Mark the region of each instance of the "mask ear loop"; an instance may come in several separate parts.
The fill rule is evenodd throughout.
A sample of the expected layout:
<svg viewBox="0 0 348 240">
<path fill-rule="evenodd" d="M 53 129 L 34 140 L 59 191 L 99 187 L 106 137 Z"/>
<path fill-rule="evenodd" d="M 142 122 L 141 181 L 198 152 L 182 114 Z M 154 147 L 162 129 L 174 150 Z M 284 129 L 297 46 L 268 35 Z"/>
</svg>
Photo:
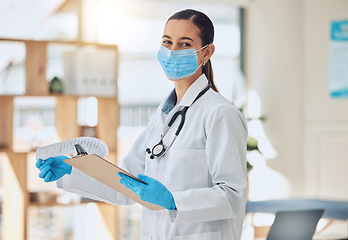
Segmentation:
<svg viewBox="0 0 348 240">
<path fill-rule="evenodd" d="M 201 48 L 197 50 L 196 49 L 196 53 L 199 51 L 203 50 L 205 48 L 211 44 L 207 44 Z"/>
<path fill-rule="evenodd" d="M 207 44 L 201 48 L 197 50 L 196 49 L 196 53 L 199 51 L 203 50 L 205 48 L 211 44 Z M 205 66 L 206 62 L 203 62 L 205 63 L 202 63 L 197 67 L 196 72 L 201 66 Z"/>
</svg>

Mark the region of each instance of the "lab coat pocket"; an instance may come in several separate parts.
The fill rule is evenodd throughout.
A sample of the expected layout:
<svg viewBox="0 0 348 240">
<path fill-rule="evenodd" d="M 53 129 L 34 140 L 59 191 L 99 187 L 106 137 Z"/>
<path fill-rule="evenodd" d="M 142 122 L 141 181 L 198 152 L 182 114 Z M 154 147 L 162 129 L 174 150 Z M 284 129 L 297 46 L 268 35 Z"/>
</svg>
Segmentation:
<svg viewBox="0 0 348 240">
<path fill-rule="evenodd" d="M 175 149 L 170 155 L 167 168 L 165 174 L 167 178 L 168 184 L 172 186 L 172 191 L 181 191 L 194 188 L 203 188 L 208 187 L 208 179 L 209 171 L 208 169 L 205 151 L 204 149 Z"/>
<path fill-rule="evenodd" d="M 203 233 L 193 234 L 188 235 L 180 236 L 175 237 L 174 240 L 221 240 L 222 238 L 221 236 L 221 232 L 207 232 Z"/>
</svg>

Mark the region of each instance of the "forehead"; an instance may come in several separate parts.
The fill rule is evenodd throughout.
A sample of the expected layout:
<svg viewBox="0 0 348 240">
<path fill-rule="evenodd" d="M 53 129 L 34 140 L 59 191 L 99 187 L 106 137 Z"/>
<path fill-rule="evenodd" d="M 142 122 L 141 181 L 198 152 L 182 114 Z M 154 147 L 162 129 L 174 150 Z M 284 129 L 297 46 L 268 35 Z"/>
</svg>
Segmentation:
<svg viewBox="0 0 348 240">
<path fill-rule="evenodd" d="M 184 37 L 188 37 L 194 40 L 200 40 L 200 30 L 194 25 L 192 21 L 188 20 L 180 20 L 174 19 L 169 21 L 168 21 L 164 29 L 164 35 L 168 35 L 169 36 L 173 39 L 178 39 Z"/>
</svg>

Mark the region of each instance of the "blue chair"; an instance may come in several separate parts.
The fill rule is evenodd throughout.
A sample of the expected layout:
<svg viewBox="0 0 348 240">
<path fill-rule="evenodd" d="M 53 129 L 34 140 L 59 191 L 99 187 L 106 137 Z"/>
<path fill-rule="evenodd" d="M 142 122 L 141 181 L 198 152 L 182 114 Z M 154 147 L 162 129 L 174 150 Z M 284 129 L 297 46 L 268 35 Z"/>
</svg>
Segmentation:
<svg viewBox="0 0 348 240">
<path fill-rule="evenodd" d="M 312 240 L 318 223 L 324 212 L 324 209 L 312 209 L 310 210 L 300 210 L 284 211 L 280 211 L 276 212 L 275 219 L 273 223 L 267 236 L 267 240 Z"/>
</svg>

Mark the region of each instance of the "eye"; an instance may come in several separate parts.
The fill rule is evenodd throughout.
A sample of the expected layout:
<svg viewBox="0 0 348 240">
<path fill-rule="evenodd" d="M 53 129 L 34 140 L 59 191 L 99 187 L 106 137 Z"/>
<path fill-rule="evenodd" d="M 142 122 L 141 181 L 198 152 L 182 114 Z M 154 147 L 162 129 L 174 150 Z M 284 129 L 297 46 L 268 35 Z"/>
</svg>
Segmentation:
<svg viewBox="0 0 348 240">
<path fill-rule="evenodd" d="M 186 47 L 191 47 L 191 44 L 189 43 L 183 43 L 180 45 L 182 45 Z"/>
<path fill-rule="evenodd" d="M 172 44 L 172 42 L 168 40 L 163 40 L 163 42 L 162 43 L 166 45 L 171 44 Z"/>
</svg>

